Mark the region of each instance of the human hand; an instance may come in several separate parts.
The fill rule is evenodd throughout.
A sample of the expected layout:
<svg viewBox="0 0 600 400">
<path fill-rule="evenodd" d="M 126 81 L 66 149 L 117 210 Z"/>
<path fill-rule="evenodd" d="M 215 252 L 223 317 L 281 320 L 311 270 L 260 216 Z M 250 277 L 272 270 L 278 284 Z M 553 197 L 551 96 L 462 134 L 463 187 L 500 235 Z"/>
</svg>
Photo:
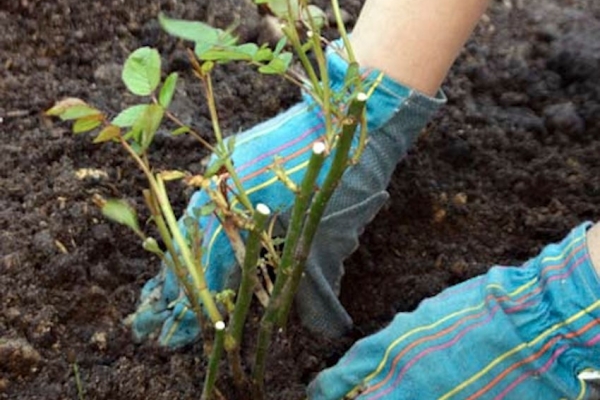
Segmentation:
<svg viewBox="0 0 600 400">
<path fill-rule="evenodd" d="M 451 288 L 431 299 L 425 300 L 413 313 L 400 313 L 385 329 L 356 343 L 335 366 L 320 373 L 308 389 L 309 398 L 315 400 L 354 399 L 503 399 L 584 399 L 598 393 L 583 379 L 589 370 L 600 371 L 600 281 L 594 271 L 586 243 L 586 230 L 590 224 L 583 224 L 571 232 L 561 243 L 548 246 L 536 257 L 520 267 L 494 267 L 486 274 Z"/>
<path fill-rule="evenodd" d="M 351 320 L 337 299 L 343 269 L 342 262 L 358 245 L 358 236 L 388 198 L 385 189 L 395 166 L 431 115 L 444 100 L 443 96 L 434 99 L 421 95 L 385 77 L 367 100 L 367 121 L 370 138 L 360 162 L 347 170 L 329 204 L 319 227 L 297 298 L 300 316 L 307 327 L 331 336 L 340 335 L 351 326 Z M 324 136 L 324 124 L 320 109 L 306 96 L 304 100 L 284 113 L 237 136 L 232 161 L 253 205 L 263 203 L 278 215 L 278 219 L 285 228 L 294 196 L 269 168 L 277 155 L 292 181 L 299 183 L 303 177 L 312 145 Z M 170 347 L 179 347 L 192 341 L 201 333 L 196 318 L 172 271 L 164 266 L 158 276 L 147 282 L 142 290 L 140 306 L 130 318 L 134 335 L 139 340 L 143 340 L 159 329 L 159 344 Z M 230 243 L 215 215 L 200 218 L 199 223 L 204 236 L 204 261 L 207 285 L 211 291 L 219 291 L 229 286 L 237 264 Z M 330 46 L 327 55 L 332 89 L 337 90 L 343 85 L 348 65 Z M 206 204 L 209 200 L 206 192 L 200 191 L 192 196 L 185 214 L 194 215 L 193 210 Z M 320 185 L 328 167 L 327 160 L 318 181 Z M 375 71 L 368 75 L 367 81 L 380 75 Z"/>
</svg>

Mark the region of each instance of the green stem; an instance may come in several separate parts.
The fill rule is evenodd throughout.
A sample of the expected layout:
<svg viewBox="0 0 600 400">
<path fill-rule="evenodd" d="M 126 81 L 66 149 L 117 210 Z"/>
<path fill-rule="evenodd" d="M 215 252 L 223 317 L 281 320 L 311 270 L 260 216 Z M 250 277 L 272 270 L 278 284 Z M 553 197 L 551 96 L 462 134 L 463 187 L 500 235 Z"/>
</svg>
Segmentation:
<svg viewBox="0 0 600 400">
<path fill-rule="evenodd" d="M 254 228 L 250 231 L 246 245 L 246 254 L 242 268 L 242 277 L 230 326 L 230 332 L 238 348 L 242 339 L 243 330 L 247 316 L 256 282 L 256 268 L 260 254 L 261 244 L 261 234 L 263 231 L 270 213 L 269 208 L 263 204 L 258 204 L 254 216 Z"/>
<path fill-rule="evenodd" d="M 294 250 L 301 235 L 302 229 L 304 219 L 315 189 L 316 181 L 325 159 L 325 152 L 326 148 L 323 142 L 316 142 L 313 146 L 313 152 L 308 165 L 307 171 L 304 177 L 294 203 L 285 239 L 285 243 L 278 271 L 278 275 L 289 274 L 290 269 L 293 259 Z M 275 296 L 279 293 L 274 293 Z"/>
<path fill-rule="evenodd" d="M 181 250 L 181 254 L 185 265 L 194 282 L 195 287 L 198 291 L 201 299 L 213 323 L 223 320 L 210 293 L 207 288 L 202 270 L 196 268 L 192 257 L 179 228 L 165 189 L 164 184 L 160 178 L 156 178 L 147 165 L 122 137 L 120 141 L 122 145 L 140 167 L 148 180 L 153 198 L 149 199 L 149 204 L 152 204 L 151 210 L 154 214 L 159 215 L 153 202 L 156 201 L 160 210 L 166 219 L 166 227 L 162 218 L 156 218 L 157 226 L 162 237 L 166 239 L 165 243 L 173 261 L 178 278 L 185 288 L 192 305 L 194 308 L 194 293 L 188 285 L 184 274 L 182 273 L 183 269 L 180 265 L 174 245 L 171 241 L 171 237 L 173 238 Z M 199 307 L 193 311 L 200 312 Z M 168 232 L 170 227 L 171 234 Z"/>
<path fill-rule="evenodd" d="M 172 121 L 176 124 L 181 127 L 185 127 L 189 128 L 189 133 L 204 146 L 210 151 L 213 152 L 215 151 L 215 148 L 207 141 L 203 138 L 202 139 L 201 135 L 190 127 L 184 124 L 184 123 L 168 110 L 165 110 L 165 115 Z"/>
<path fill-rule="evenodd" d="M 279 266 L 277 276 L 268 306 L 261 320 L 254 363 L 252 378 L 259 395 L 263 394 L 264 377 L 267 353 L 271 339 L 273 327 L 281 304 L 281 294 L 290 274 L 290 267 L 292 260 L 294 245 L 299 239 L 305 214 L 313 192 L 314 192 L 316 180 L 324 162 L 326 148 L 323 142 L 318 142 L 313 145 L 313 153 L 309 161 L 306 173 L 301 184 L 299 193 L 296 198 L 292 211 L 291 221 L 286 236 L 284 251 Z"/>
<path fill-rule="evenodd" d="M 163 252 L 159 255 L 163 263 L 175 273 L 180 283 L 183 287 L 192 308 L 198 320 L 199 324 L 202 329 L 203 338 L 206 339 L 206 323 L 203 312 L 197 298 L 194 293 L 193 286 L 186 277 L 186 272 L 181 264 L 174 245 L 169 231 L 161 212 L 155 196 L 151 190 L 144 190 L 144 199 L 153 219 L 170 257 L 167 257 Z M 195 260 L 194 265 L 201 268 L 199 257 L 194 257 Z"/>
<path fill-rule="evenodd" d="M 214 324 L 215 332 L 215 338 L 211 355 L 209 359 L 201 400 L 211 400 L 213 397 L 213 392 L 218 372 L 218 368 L 222 353 L 225 336 L 225 324 L 221 320 Z"/>
<path fill-rule="evenodd" d="M 240 351 L 243 332 L 251 302 L 254 289 L 257 283 L 256 278 L 256 268 L 260 254 L 261 244 L 261 237 L 265 227 L 270 211 L 266 205 L 262 204 L 258 204 L 254 214 L 254 229 L 251 230 L 246 244 L 246 252 L 242 266 L 242 274 L 240 286 L 238 290 L 236 301 L 229 329 L 229 339 L 226 347 L 229 357 L 231 370 L 235 381 L 238 386 L 244 381 L 244 375 L 241 366 L 241 360 Z"/>
<path fill-rule="evenodd" d="M 206 284 L 203 272 L 195 267 L 192 255 L 178 226 L 177 221 L 171 206 L 163 181 L 159 176 L 156 181 L 157 191 L 157 199 L 173 238 L 179 249 L 183 261 L 194 283 L 194 285 L 203 303 L 212 322 L 215 323 L 222 321 L 222 317 Z"/>
<path fill-rule="evenodd" d="M 322 89 L 318 78 L 315 71 L 302 46 L 295 27 L 295 22 L 289 12 L 288 17 L 287 25 L 281 28 L 282 30 L 289 40 L 302 65 L 308 76 L 314 92 L 317 94 L 317 97 L 321 97 Z"/>
<path fill-rule="evenodd" d="M 310 30 L 308 34 L 313 43 L 313 51 L 318 64 L 321 81 L 322 96 L 321 103 L 323 110 L 323 116 L 325 120 L 325 132 L 329 145 L 331 145 L 333 141 L 332 139 L 334 134 L 333 129 L 333 125 L 331 109 L 331 91 L 326 57 L 321 46 L 321 35 L 315 24 L 313 19 L 307 11 L 307 15 L 309 15 L 309 20 Z"/>
<path fill-rule="evenodd" d="M 330 198 L 337 187 L 343 174 L 348 166 L 349 155 L 356 129 L 358 124 L 361 120 L 367 97 L 364 93 L 359 93 L 356 98 L 350 104 L 346 118 L 342 122 L 342 130 L 332 164 L 320 191 L 314 197 L 302 235 L 294 254 L 294 261 L 291 278 L 282 293 L 283 299 L 278 311 L 277 324 L 281 327 L 285 326 L 291 307 L 305 268 L 305 263 L 308 256 L 313 239 Z"/>
<path fill-rule="evenodd" d="M 345 25 L 342 19 L 340 8 L 338 0 L 332 0 L 332 7 L 334 14 L 338 30 L 344 44 L 344 46 L 350 62 L 352 63 L 356 62 L 355 56 L 346 30 Z"/>
<path fill-rule="evenodd" d="M 203 80 L 205 88 L 205 95 L 207 101 L 213 128 L 217 141 L 217 153 L 219 157 L 227 157 L 224 166 L 227 170 L 236 188 L 238 198 L 241 203 L 247 210 L 253 210 L 252 204 L 246 193 L 245 189 L 242 185 L 240 180 L 230 158 L 227 154 L 227 148 L 223 141 L 223 136 L 220 127 L 218 115 L 214 98 L 211 75 L 207 73 Z"/>
<path fill-rule="evenodd" d="M 266 313 L 261 322 L 260 326 L 255 355 L 255 364 L 252 372 L 253 388 L 253 399 L 260 399 L 264 398 L 264 376 L 266 363 L 266 359 L 272 335 L 274 324 L 273 320 L 265 320 Z"/>
<path fill-rule="evenodd" d="M 80 400 L 84 400 L 84 391 L 80 376 L 78 365 L 75 361 L 72 365 L 73 372 L 74 374 L 77 391 L 78 399 Z"/>
</svg>

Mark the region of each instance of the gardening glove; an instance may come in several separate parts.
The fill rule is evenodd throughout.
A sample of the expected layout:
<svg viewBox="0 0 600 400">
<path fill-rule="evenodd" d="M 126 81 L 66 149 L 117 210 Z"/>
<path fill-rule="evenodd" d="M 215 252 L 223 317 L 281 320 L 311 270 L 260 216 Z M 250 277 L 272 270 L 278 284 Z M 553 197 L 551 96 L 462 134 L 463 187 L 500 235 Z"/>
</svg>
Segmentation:
<svg viewBox="0 0 600 400">
<path fill-rule="evenodd" d="M 385 188 L 395 167 L 430 117 L 445 100 L 443 94 L 430 98 L 406 87 L 375 71 L 363 71 L 367 88 L 377 79 L 380 83 L 370 96 L 366 106 L 367 129 L 370 133 L 369 140 L 359 163 L 349 168 L 344 175 L 326 210 L 314 242 L 297 298 L 299 313 L 304 324 L 310 328 L 331 336 L 340 335 L 351 326 L 350 318 L 337 299 L 343 269 L 342 262 L 358 245 L 358 236 L 388 198 Z M 324 121 L 321 110 L 307 94 L 301 102 L 284 113 L 236 137 L 232 160 L 253 205 L 264 203 L 278 215 L 278 220 L 286 226 L 295 195 L 269 169 L 277 156 L 290 179 L 296 183 L 302 181 L 313 144 L 324 136 Z M 196 319 L 172 271 L 164 267 L 159 275 L 148 282 L 142 290 L 140 306 L 130 318 L 135 339 L 142 340 L 160 328 L 159 344 L 171 347 L 177 347 L 193 341 L 200 332 Z M 233 284 L 232 277 L 238 269 L 229 241 L 216 217 L 212 215 L 200 218 L 199 223 L 204 236 L 204 265 L 208 266 L 205 272 L 208 286 L 211 291 L 219 291 Z M 334 91 L 342 89 L 349 64 L 341 57 L 341 45 L 338 41 L 327 49 L 330 84 Z M 193 216 L 193 210 L 206 204 L 209 200 L 206 192 L 200 191 L 192 196 L 186 214 Z M 317 183 L 321 184 L 333 157 L 328 157 Z"/>
<path fill-rule="evenodd" d="M 364 399 L 510 399 L 586 399 L 597 393 L 584 379 L 600 369 L 600 282 L 587 252 L 586 231 L 591 224 L 587 223 L 574 229 L 562 242 L 548 246 L 537 256 L 520 267 L 494 267 L 486 274 L 453 287 L 422 303 L 413 313 L 399 313 L 387 328 L 356 343 L 335 366 L 321 372 L 307 389 L 311 400 Z"/>
</svg>

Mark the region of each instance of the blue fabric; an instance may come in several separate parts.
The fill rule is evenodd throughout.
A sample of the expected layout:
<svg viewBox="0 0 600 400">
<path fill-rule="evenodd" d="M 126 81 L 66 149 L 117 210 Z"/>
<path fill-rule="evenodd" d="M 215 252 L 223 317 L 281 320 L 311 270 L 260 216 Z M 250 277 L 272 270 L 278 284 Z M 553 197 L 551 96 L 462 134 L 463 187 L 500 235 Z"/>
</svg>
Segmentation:
<svg viewBox="0 0 600 400">
<path fill-rule="evenodd" d="M 307 277 L 301 285 L 299 296 L 300 313 L 306 326 L 331 335 L 339 335 L 350 326 L 351 321 L 336 297 L 343 269 L 341 263 L 357 246 L 359 234 L 387 199 L 385 189 L 395 166 L 433 113 L 446 100 L 442 94 L 433 99 L 420 94 L 375 71 L 364 71 L 367 89 L 376 79 L 381 80 L 367 102 L 367 120 L 370 137 L 361 161 L 347 172 L 327 209 L 316 240 L 317 246 L 311 253 L 307 268 Z M 313 143 L 324 136 L 324 121 L 319 108 L 306 93 L 302 102 L 272 119 L 236 136 L 232 160 L 252 203 L 263 203 L 280 215 L 279 219 L 285 226 L 294 196 L 268 167 L 279 157 L 290 178 L 298 184 L 302 179 Z M 190 342 L 200 333 L 197 323 L 171 270 L 164 268 L 161 273 L 146 284 L 142 290 L 140 307 L 131 317 L 134 336 L 139 340 L 145 339 L 155 331 L 161 329 L 159 341 L 162 345 L 177 347 Z M 238 268 L 228 239 L 214 215 L 199 219 L 200 228 L 204 233 L 204 265 L 208 266 L 205 272 L 209 290 L 219 291 L 233 284 L 232 279 Z M 338 55 L 340 44 L 334 43 L 327 51 L 331 87 L 337 91 L 343 86 L 348 67 L 347 62 Z M 205 192 L 198 191 L 192 197 L 186 211 L 187 215 L 194 216 L 194 210 L 206 204 L 209 199 Z M 329 157 L 317 182 L 321 184 L 331 161 Z"/>
<path fill-rule="evenodd" d="M 494 267 L 486 274 L 453 287 L 433 298 L 426 300 L 412 313 L 399 313 L 385 329 L 356 343 L 335 366 L 320 373 L 308 389 L 309 398 L 315 400 L 350 398 L 367 399 L 469 399 L 473 398 L 496 399 L 587 399 L 591 388 L 576 375 L 587 369 L 600 370 L 600 282 L 591 263 L 586 244 L 586 230 L 591 225 L 586 223 L 576 228 L 560 243 L 547 246 L 538 256 L 519 267 Z"/>
</svg>

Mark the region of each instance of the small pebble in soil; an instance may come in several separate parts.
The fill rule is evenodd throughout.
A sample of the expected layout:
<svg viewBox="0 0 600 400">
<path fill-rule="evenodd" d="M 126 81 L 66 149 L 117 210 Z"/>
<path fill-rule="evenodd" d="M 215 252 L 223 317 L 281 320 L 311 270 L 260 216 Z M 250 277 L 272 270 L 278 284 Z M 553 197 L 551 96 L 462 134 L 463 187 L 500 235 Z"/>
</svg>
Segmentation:
<svg viewBox="0 0 600 400">
<path fill-rule="evenodd" d="M 571 102 L 565 102 L 567 103 L 554 104 L 546 107 L 543 112 L 545 125 L 549 132 L 567 134 L 573 137 L 580 137 L 585 131 L 585 122 L 577 112 L 575 105 Z"/>
<path fill-rule="evenodd" d="M 37 368 L 42 359 L 38 352 L 27 340 L 20 338 L 0 338 L 0 360 L 2 360 L 2 369 L 6 370 L 11 373 L 17 376 L 27 376 L 37 371 Z"/>
<path fill-rule="evenodd" d="M 463 206 L 467 204 L 468 198 L 466 194 L 462 192 L 458 193 L 453 197 L 453 204 L 456 206 Z"/>
<path fill-rule="evenodd" d="M 51 233 L 49 229 L 45 229 L 36 233 L 33 237 L 33 245 L 36 251 L 44 255 L 48 256 L 53 254 L 57 251 L 55 243 Z"/>
<path fill-rule="evenodd" d="M 107 346 L 107 336 L 106 332 L 102 331 L 99 331 L 94 333 L 90 340 L 91 343 L 97 346 L 98 349 L 102 351 L 106 350 Z"/>
</svg>

